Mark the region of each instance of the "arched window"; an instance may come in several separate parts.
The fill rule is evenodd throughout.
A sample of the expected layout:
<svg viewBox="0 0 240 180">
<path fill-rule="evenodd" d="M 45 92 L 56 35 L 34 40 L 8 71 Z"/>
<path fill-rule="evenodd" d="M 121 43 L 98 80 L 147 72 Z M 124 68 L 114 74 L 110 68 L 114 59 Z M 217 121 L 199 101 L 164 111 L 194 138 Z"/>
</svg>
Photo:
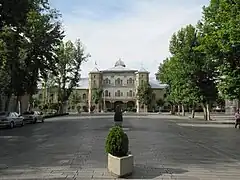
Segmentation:
<svg viewBox="0 0 240 180">
<path fill-rule="evenodd" d="M 106 98 L 107 96 L 108 98 L 109 93 L 108 90 L 105 90 L 105 94 L 104 92 Z"/>
<path fill-rule="evenodd" d="M 119 77 L 117 80 L 116 78 L 115 84 L 120 85 L 122 81 Z"/>
<path fill-rule="evenodd" d="M 131 84 L 133 83 L 133 79 L 131 78 L 130 77 L 128 81 L 130 85 Z"/>
<path fill-rule="evenodd" d="M 86 94 L 84 92 L 83 96 L 83 100 L 86 100 Z"/>
<path fill-rule="evenodd" d="M 108 96 L 111 97 L 111 94 L 110 91 Z"/>
<path fill-rule="evenodd" d="M 108 80 L 108 84 L 111 84 L 111 82 L 112 81 Z"/>
<path fill-rule="evenodd" d="M 131 98 L 133 93 L 131 89 L 129 92 L 129 95 Z"/>
</svg>

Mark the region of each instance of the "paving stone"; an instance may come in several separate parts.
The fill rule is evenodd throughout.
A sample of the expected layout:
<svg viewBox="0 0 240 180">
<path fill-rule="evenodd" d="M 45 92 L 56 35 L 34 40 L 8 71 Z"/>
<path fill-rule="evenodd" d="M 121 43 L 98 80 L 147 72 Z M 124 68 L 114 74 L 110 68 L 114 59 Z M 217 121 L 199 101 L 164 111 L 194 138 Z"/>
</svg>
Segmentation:
<svg viewBox="0 0 240 180">
<path fill-rule="evenodd" d="M 240 175 L 240 160 L 239 131 L 226 125 L 199 125 L 183 118 L 178 119 L 164 115 L 159 115 L 152 117 L 148 116 L 140 117 L 124 117 L 124 129 L 129 136 L 130 148 L 131 153 L 134 155 L 135 171 L 131 178 L 140 179 L 143 177 L 147 179 L 182 179 L 191 180 L 208 179 L 212 180 L 217 179 L 230 180 L 239 179 Z M 107 134 L 113 123 L 112 117 L 106 116 L 83 119 L 72 116 L 46 120 L 46 123 L 26 126 L 22 128 L 17 128 L 12 131 L 5 130 L 1 131 L 0 138 L 0 163 L 8 166 L 7 169 L 0 169 L 0 178 L 11 179 L 37 179 L 35 177 L 49 179 L 61 179 L 65 177 L 67 179 L 116 179 L 107 172 L 107 160 L 104 146 Z"/>
</svg>

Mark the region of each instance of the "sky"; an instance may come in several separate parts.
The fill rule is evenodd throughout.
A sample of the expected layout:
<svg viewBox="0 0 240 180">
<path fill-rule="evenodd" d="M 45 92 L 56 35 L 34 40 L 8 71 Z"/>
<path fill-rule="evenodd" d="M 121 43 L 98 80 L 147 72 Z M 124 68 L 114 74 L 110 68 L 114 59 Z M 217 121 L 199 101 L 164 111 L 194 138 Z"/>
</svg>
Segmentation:
<svg viewBox="0 0 240 180">
<path fill-rule="evenodd" d="M 120 58 L 124 61 L 127 67 L 133 69 L 139 69 L 143 67 L 150 72 L 150 76 L 154 77 L 159 65 L 165 58 L 170 56 L 168 49 L 169 47 L 169 41 L 173 33 L 177 31 L 181 28 L 189 24 L 196 24 L 201 18 L 203 5 L 208 5 L 209 0 L 67 0 L 49 0 L 51 6 L 57 9 L 61 12 L 63 25 L 66 36 L 64 40 L 69 40 L 74 41 L 79 38 L 85 47 L 85 52 L 91 55 L 88 61 L 83 64 L 81 73 L 82 77 L 87 77 L 89 72 L 96 66 L 95 61 L 99 70 L 107 69 L 113 67 L 116 61 Z"/>
</svg>

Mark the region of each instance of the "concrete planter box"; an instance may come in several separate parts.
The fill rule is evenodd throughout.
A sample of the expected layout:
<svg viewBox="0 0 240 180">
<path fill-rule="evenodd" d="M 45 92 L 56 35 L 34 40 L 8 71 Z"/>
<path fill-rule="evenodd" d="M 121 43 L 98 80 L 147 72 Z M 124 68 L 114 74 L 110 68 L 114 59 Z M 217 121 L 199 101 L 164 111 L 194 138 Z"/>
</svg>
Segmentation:
<svg viewBox="0 0 240 180">
<path fill-rule="evenodd" d="M 130 154 L 130 155 L 122 157 L 116 157 L 110 154 L 108 154 L 108 169 L 111 174 L 118 177 L 125 177 L 131 175 L 133 171 L 133 162 L 134 160 L 133 155 Z"/>
</svg>

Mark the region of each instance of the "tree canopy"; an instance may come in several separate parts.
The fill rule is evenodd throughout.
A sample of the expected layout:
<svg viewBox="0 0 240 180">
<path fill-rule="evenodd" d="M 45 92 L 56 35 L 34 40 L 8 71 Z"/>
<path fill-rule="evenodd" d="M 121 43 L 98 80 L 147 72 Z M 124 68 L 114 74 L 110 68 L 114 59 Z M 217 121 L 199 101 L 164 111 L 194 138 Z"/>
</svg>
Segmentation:
<svg viewBox="0 0 240 180">
<path fill-rule="evenodd" d="M 0 85 L 1 95 L 8 97 L 8 103 L 12 95 L 13 95 L 19 98 L 27 93 L 31 96 L 36 93 L 37 88 L 39 81 L 48 79 L 49 73 L 55 77 L 59 77 L 61 72 L 59 68 L 65 69 L 61 65 L 65 63 L 67 67 L 69 72 L 66 79 L 69 80 L 68 84 L 69 86 L 61 98 L 65 100 L 69 98 L 72 87 L 76 86 L 80 76 L 80 67 L 85 58 L 83 52 L 82 44 L 78 40 L 76 43 L 76 47 L 72 44 L 68 50 L 72 52 L 63 53 L 63 43 L 64 34 L 61 23 L 61 14 L 55 9 L 50 6 L 48 0 L 11 0 L 13 1 L 0 0 L 1 15 L 0 18 L 0 26 L 1 30 L 0 35 Z M 65 55 L 69 55 L 70 58 L 66 63 L 66 59 Z M 6 79 L 9 81 L 2 81 Z"/>
</svg>

